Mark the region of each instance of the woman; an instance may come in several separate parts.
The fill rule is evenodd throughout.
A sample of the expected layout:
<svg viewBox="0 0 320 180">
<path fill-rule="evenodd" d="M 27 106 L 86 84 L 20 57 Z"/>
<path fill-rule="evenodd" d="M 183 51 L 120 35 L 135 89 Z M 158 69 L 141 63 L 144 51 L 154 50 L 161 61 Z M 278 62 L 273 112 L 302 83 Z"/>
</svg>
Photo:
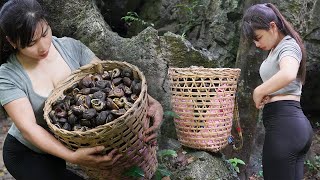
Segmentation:
<svg viewBox="0 0 320 180">
<path fill-rule="evenodd" d="M 269 52 L 268 56 L 263 62 L 260 67 L 260 73 L 263 83 L 254 89 L 253 98 L 255 105 L 259 109 L 263 107 L 263 123 L 266 130 L 262 161 L 264 180 L 299 180 L 303 179 L 303 168 L 305 155 L 310 148 L 312 135 L 312 129 L 310 123 L 303 113 L 300 104 L 301 93 L 306 74 L 306 53 L 301 39 L 298 34 L 273 4 L 268 3 L 266 4 L 259 4 L 251 6 L 245 13 L 243 19 L 243 31 L 244 35 L 248 40 L 252 40 L 258 48 Z"/>
<path fill-rule="evenodd" d="M 3 157 L 5 165 L 11 175 L 17 179 L 36 180 L 50 179 L 54 180 L 63 179 L 83 179 L 70 171 L 66 170 L 66 161 L 76 164 L 107 169 L 122 156 L 115 149 L 106 155 L 98 155 L 105 148 L 101 146 L 89 148 L 81 148 L 75 151 L 71 151 L 51 135 L 43 117 L 43 110 L 44 102 L 59 81 L 63 80 L 74 70 L 85 64 L 95 61 L 99 61 L 92 51 L 80 42 L 71 38 L 59 38 L 52 36 L 51 28 L 45 18 L 44 11 L 38 2 L 34 0 L 10 0 L 1 7 L 0 16 L 0 33 L 1 47 L 0 56 L 2 64 L 0 68 L 0 101 L 6 112 L 13 122 L 4 143 L 3 152 Z M 158 129 L 162 119 L 163 111 L 161 105 L 156 100 L 149 96 L 149 108 L 148 115 L 154 117 L 154 125 L 146 132 L 150 134 L 144 141 L 154 141 L 156 137 L 156 129 Z"/>
</svg>

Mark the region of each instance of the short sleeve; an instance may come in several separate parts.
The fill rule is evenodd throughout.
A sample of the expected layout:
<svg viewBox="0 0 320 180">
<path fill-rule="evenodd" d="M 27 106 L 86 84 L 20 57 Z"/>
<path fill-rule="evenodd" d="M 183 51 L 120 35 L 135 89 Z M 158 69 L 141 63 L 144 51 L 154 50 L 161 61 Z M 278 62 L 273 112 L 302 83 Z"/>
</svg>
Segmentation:
<svg viewBox="0 0 320 180">
<path fill-rule="evenodd" d="M 80 66 L 86 65 L 87 64 L 91 62 L 91 61 L 95 56 L 95 54 L 85 45 L 80 41 L 69 37 L 61 37 L 63 38 L 58 38 L 56 39 L 60 45 L 60 46 L 63 50 L 66 56 L 72 61 Z"/>
<path fill-rule="evenodd" d="M 3 77 L 0 76 L 0 101 L 2 106 L 3 106 L 8 103 L 14 100 L 25 97 L 27 96 L 23 90 L 16 84 L 7 78 Z"/>
<path fill-rule="evenodd" d="M 281 49 L 280 50 L 279 57 L 279 61 L 281 61 L 281 59 L 287 56 L 291 56 L 292 57 L 298 61 L 300 64 L 302 57 L 302 52 L 298 44 L 294 41 L 294 42 L 291 41 L 289 42 L 284 43 Z"/>
<path fill-rule="evenodd" d="M 76 51 L 78 51 L 77 55 L 79 60 L 80 66 L 86 65 L 87 64 L 91 62 L 91 61 L 95 56 L 95 54 L 85 45 L 80 41 L 79 40 L 75 40 L 75 45 Z"/>
</svg>

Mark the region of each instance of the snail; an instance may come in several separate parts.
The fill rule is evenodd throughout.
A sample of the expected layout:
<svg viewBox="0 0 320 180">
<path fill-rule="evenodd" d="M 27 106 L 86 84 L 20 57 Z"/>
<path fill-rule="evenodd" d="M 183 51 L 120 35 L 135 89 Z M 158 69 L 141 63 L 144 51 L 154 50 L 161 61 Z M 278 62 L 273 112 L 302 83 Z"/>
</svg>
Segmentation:
<svg viewBox="0 0 320 180">
<path fill-rule="evenodd" d="M 128 68 L 116 68 L 108 70 L 104 69 L 101 65 L 96 67 L 95 66 L 96 73 L 86 75 L 76 83 L 74 83 L 63 91 L 63 96 L 59 98 L 51 105 L 52 109 L 49 113 L 49 117 L 54 125 L 59 128 L 70 131 L 86 131 L 90 129 L 113 121 L 117 118 L 125 114 L 129 109 L 133 107 L 134 102 L 138 99 L 142 85 L 140 79 L 134 77 L 132 69 Z"/>
<path fill-rule="evenodd" d="M 91 102 L 93 108 L 97 110 L 95 111 L 100 111 L 104 109 L 105 109 L 106 105 L 106 102 L 104 100 L 98 99 L 92 99 Z"/>
</svg>

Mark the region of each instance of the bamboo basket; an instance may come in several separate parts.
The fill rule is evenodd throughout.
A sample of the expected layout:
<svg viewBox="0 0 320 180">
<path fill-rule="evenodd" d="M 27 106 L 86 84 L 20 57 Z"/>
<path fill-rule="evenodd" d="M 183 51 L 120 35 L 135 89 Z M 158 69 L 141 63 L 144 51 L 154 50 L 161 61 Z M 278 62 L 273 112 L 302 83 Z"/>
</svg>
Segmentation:
<svg viewBox="0 0 320 180">
<path fill-rule="evenodd" d="M 144 74 L 135 66 L 125 62 L 115 61 L 102 61 L 88 64 L 75 71 L 65 80 L 59 83 L 45 102 L 44 111 L 44 117 L 50 129 L 56 138 L 64 144 L 71 150 L 75 150 L 82 147 L 92 147 L 102 145 L 106 147 L 105 152 L 109 152 L 116 147 L 123 156 L 108 171 L 103 171 L 93 168 L 82 167 L 92 179 L 126 179 L 123 175 L 126 170 L 134 166 L 138 166 L 144 171 L 145 175 L 144 179 L 151 179 L 157 167 L 156 150 L 156 146 L 150 146 L 144 142 L 145 132 L 149 127 L 149 119 L 146 118 L 147 113 L 148 101 L 147 86 Z M 142 85 L 140 95 L 131 108 L 127 110 L 125 114 L 110 122 L 86 131 L 69 131 L 59 128 L 52 123 L 49 114 L 52 109 L 51 105 L 56 101 L 64 98 L 63 91 L 79 81 L 88 74 L 92 74 L 97 72 L 101 72 L 101 67 L 104 70 L 111 70 L 115 68 L 123 68 L 128 67 L 132 69 L 134 76 L 140 78 Z"/>
<path fill-rule="evenodd" d="M 228 138 L 231 134 L 232 125 L 235 102 L 235 95 L 237 88 L 237 83 L 240 73 L 240 69 L 226 68 L 213 68 L 191 67 L 189 68 L 169 68 L 168 72 L 170 80 L 172 97 L 171 100 L 173 111 L 179 116 L 174 118 L 174 122 L 178 138 L 182 145 L 193 148 L 216 152 L 225 147 L 228 143 Z"/>
</svg>

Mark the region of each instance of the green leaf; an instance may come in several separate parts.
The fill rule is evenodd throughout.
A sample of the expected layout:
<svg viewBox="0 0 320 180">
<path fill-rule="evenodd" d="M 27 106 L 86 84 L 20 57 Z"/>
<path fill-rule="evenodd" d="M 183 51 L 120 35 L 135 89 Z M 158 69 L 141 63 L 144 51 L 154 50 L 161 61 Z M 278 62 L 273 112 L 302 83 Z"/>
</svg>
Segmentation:
<svg viewBox="0 0 320 180">
<path fill-rule="evenodd" d="M 234 167 L 237 173 L 241 172 L 239 171 L 239 167 Z"/>
<path fill-rule="evenodd" d="M 141 168 L 137 166 L 134 166 L 130 168 L 124 173 L 125 176 L 134 177 L 144 177 L 144 172 Z"/>
<path fill-rule="evenodd" d="M 155 179 L 157 180 L 161 180 L 163 176 L 162 176 L 161 172 L 157 170 L 155 173 Z"/>
<path fill-rule="evenodd" d="M 137 17 L 138 18 L 139 17 L 137 13 L 135 12 L 127 12 L 127 15 L 130 16 Z"/>
<path fill-rule="evenodd" d="M 240 159 L 236 158 L 231 159 L 227 160 L 233 165 L 235 165 L 240 164 L 245 165 L 245 162 Z"/>
<path fill-rule="evenodd" d="M 155 175 L 156 180 L 160 180 L 164 177 L 169 176 L 171 176 L 172 173 L 168 170 L 167 169 L 164 165 L 159 164 L 157 169 Z"/>
<path fill-rule="evenodd" d="M 245 165 L 245 162 L 240 159 L 237 159 L 237 163 L 244 165 Z"/>
<path fill-rule="evenodd" d="M 177 157 L 177 155 L 176 151 L 168 149 L 166 150 L 164 150 L 158 151 L 159 158 L 160 157 L 168 156 Z"/>
<path fill-rule="evenodd" d="M 179 115 L 172 111 L 165 111 L 164 114 L 166 116 L 172 117 L 180 119 Z"/>
<path fill-rule="evenodd" d="M 169 176 L 172 174 L 170 171 L 165 168 L 158 168 L 157 171 L 159 171 L 162 176 L 162 177 Z"/>
</svg>

